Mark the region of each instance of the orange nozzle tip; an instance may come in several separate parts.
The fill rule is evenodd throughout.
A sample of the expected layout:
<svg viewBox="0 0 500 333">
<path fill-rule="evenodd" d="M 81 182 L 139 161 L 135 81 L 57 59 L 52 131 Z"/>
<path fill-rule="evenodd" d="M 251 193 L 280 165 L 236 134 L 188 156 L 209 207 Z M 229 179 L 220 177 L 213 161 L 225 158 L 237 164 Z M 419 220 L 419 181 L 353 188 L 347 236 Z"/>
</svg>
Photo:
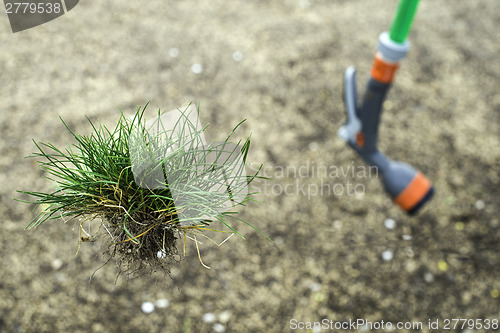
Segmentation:
<svg viewBox="0 0 500 333">
<path fill-rule="evenodd" d="M 419 171 L 405 189 L 394 199 L 394 202 L 404 210 L 413 215 L 418 209 L 422 207 L 424 203 L 428 201 L 432 196 L 434 192 L 434 189 L 431 182 Z"/>
</svg>

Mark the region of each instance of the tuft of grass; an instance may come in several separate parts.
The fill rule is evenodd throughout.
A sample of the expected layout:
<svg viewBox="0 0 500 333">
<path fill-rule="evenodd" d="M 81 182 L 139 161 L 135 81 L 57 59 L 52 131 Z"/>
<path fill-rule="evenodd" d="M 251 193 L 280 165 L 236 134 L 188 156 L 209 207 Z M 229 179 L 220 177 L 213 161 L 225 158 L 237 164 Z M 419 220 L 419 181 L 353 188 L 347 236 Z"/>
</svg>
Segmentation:
<svg viewBox="0 0 500 333">
<path fill-rule="evenodd" d="M 143 108 L 139 107 L 132 118 L 127 118 L 122 113 L 115 128 L 111 130 L 101 124 L 97 126 L 87 118 L 93 131 L 89 136 L 77 134 L 61 119 L 65 127 L 77 142 L 63 150 L 50 143 L 39 143 L 33 140 L 38 151 L 30 156 L 40 159 L 38 162 L 56 188 L 51 192 L 18 191 L 36 198 L 26 203 L 36 204 L 35 210 L 39 210 L 26 228 L 31 229 L 53 219 L 80 217 L 80 242 L 88 240 L 91 235 L 84 228 L 84 222 L 98 226 L 92 230 L 101 230 L 100 236 L 106 237 L 107 252 L 111 257 L 118 256 L 118 264 L 126 273 L 155 271 L 158 267 L 168 271 L 171 261 L 176 258 L 178 238 L 192 239 L 198 248 L 197 235 L 212 231 L 240 234 L 228 221 L 233 219 L 257 228 L 238 217 L 233 208 L 253 200 L 253 193 L 247 191 L 248 185 L 258 176 L 261 166 L 254 174 L 246 175 L 244 170 L 250 145 L 250 137 L 243 143 L 233 144 L 228 141 L 243 121 L 235 126 L 224 142 L 206 144 L 203 139 L 206 127 L 200 128 L 185 115 L 189 107 L 183 110 L 174 124 L 164 124 L 162 117 L 163 113 L 159 110 L 153 126 L 147 126 L 144 117 L 147 104 Z M 228 230 L 215 230 L 208 227 L 215 219 L 223 223 Z M 241 158 L 243 164 L 234 163 Z"/>
</svg>

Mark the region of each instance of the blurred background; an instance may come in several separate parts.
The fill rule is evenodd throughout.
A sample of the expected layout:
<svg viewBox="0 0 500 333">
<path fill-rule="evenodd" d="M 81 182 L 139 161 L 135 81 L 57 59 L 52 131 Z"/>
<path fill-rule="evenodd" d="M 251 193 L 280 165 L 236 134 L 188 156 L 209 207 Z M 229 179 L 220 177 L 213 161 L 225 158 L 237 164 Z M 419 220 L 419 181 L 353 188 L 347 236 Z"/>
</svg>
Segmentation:
<svg viewBox="0 0 500 333">
<path fill-rule="evenodd" d="M 295 323 L 318 322 L 324 319 L 340 322 L 359 319 L 375 322 L 422 322 L 423 328 L 398 332 L 430 332 L 428 321 L 454 318 L 493 319 L 500 318 L 500 205 L 500 148 L 499 144 L 500 76 L 498 25 L 500 21 L 500 3 L 496 0 L 456 1 L 421 1 L 410 37 L 412 47 L 397 76 L 384 107 L 379 140 L 380 149 L 393 159 L 404 161 L 423 171 L 436 187 L 436 195 L 416 217 L 408 217 L 386 197 L 379 179 L 335 134 L 346 119 L 341 97 L 343 71 L 352 64 L 358 69 L 359 92 L 363 93 L 380 32 L 388 30 L 399 1 L 375 0 L 190 1 L 80 2 L 72 11 L 48 23 L 13 34 L 6 13 L 0 14 L 0 311 L 0 332 L 291 332 Z M 32 139 L 65 147 L 73 142 L 58 116 L 78 133 L 89 134 L 91 129 L 85 117 L 114 127 L 122 111 L 127 115 L 150 100 L 149 115 L 199 102 L 202 123 L 210 124 L 205 134 L 208 140 L 222 140 L 239 121 L 248 119 L 235 136 L 239 139 L 252 135 L 249 170 L 263 163 L 265 175 L 274 180 L 255 182 L 259 202 L 240 209 L 241 216 L 275 241 L 271 242 L 243 223 L 233 224 L 246 238 L 233 237 L 219 247 L 207 240 L 199 247 L 207 269 L 200 264 L 193 242 L 187 243 L 186 256 L 172 267 L 171 276 L 161 274 L 130 280 L 119 276 L 113 260 L 106 266 L 99 243 L 83 243 L 78 256 L 78 221 L 57 220 L 25 232 L 35 207 L 12 200 L 26 198 L 16 190 L 47 191 L 51 185 L 33 159 L 24 158 L 36 150 Z M 464 327 L 455 332 L 485 332 L 489 330 Z M 297 331 L 310 332 L 329 331 L 318 327 Z M 358 327 L 358 331 L 370 331 L 369 327 Z"/>
</svg>

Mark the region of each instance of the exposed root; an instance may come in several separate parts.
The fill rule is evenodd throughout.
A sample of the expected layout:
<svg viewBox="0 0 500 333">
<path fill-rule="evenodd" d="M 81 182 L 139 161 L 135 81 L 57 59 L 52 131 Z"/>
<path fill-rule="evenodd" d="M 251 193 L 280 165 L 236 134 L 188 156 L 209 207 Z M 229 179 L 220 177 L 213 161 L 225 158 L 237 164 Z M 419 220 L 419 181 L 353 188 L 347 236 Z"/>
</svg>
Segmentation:
<svg viewBox="0 0 500 333">
<path fill-rule="evenodd" d="M 120 269 L 127 275 L 143 275 L 152 273 L 160 269 L 169 274 L 172 261 L 178 261 L 177 256 L 178 252 L 176 243 L 177 239 L 176 234 L 177 229 L 175 224 L 171 219 L 163 220 L 151 219 L 141 220 L 136 217 L 133 219 L 128 220 L 126 215 L 115 215 L 107 217 L 103 223 L 109 237 L 106 251 L 109 256 L 118 258 L 117 262 Z"/>
</svg>

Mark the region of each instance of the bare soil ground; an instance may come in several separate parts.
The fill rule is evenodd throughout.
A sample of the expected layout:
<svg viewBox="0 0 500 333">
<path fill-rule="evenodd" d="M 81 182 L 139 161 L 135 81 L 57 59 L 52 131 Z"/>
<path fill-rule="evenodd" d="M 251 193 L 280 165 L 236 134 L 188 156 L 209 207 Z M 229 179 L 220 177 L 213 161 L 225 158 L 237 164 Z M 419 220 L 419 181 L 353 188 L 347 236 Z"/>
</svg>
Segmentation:
<svg viewBox="0 0 500 333">
<path fill-rule="evenodd" d="M 351 175 L 350 170 L 364 165 L 335 134 L 345 118 L 341 97 L 343 71 L 350 65 L 357 66 L 360 91 L 367 78 L 379 33 L 387 30 L 398 1 L 375 0 L 189 1 L 81 2 L 68 14 L 36 28 L 12 35 L 5 13 L 0 15 L 0 316 L 0 332 L 216 332 L 292 332 L 291 322 L 344 321 L 364 319 L 374 322 L 422 322 L 424 328 L 397 332 L 430 332 L 428 320 L 440 320 L 440 332 L 446 318 L 500 319 L 500 258 L 500 149 L 499 145 L 500 83 L 499 41 L 500 3 L 496 0 L 456 1 L 422 1 L 411 34 L 412 49 L 402 65 L 385 106 L 380 133 L 380 148 L 392 158 L 408 162 L 423 171 L 435 183 L 436 195 L 417 217 L 408 217 L 390 202 L 376 176 Z M 212 269 L 200 265 L 193 242 L 188 243 L 186 256 L 172 268 L 171 277 L 159 274 L 134 280 L 116 278 L 118 271 L 113 262 L 98 270 L 104 261 L 99 243 L 83 243 L 78 256 L 78 221 L 55 221 L 30 231 L 23 230 L 31 218 L 31 206 L 12 200 L 25 198 L 15 190 L 48 190 L 50 185 L 33 159 L 24 159 L 36 149 L 31 139 L 67 146 L 72 140 L 57 117 L 61 115 L 76 132 L 90 133 L 85 116 L 111 126 L 118 120 L 120 109 L 129 114 L 151 99 L 151 111 L 180 107 L 190 102 L 200 102 L 202 122 L 210 123 L 206 136 L 219 141 L 242 119 L 248 119 L 240 137 L 253 133 L 249 159 L 256 164 L 264 163 L 266 174 L 275 180 L 257 183 L 260 201 L 241 210 L 242 216 L 275 240 L 273 244 L 247 226 L 236 225 L 247 239 L 231 238 L 221 248 L 206 240 L 201 247 L 202 260 Z M 167 299 L 170 305 L 147 314 L 141 311 L 142 302 Z M 324 172 L 325 168 L 348 171 L 344 176 Z M 396 221 L 393 230 L 383 224 L 388 217 Z M 362 194 L 347 193 L 348 182 Z M 192 64 L 201 64 L 201 73 L 192 72 Z"/>
</svg>

